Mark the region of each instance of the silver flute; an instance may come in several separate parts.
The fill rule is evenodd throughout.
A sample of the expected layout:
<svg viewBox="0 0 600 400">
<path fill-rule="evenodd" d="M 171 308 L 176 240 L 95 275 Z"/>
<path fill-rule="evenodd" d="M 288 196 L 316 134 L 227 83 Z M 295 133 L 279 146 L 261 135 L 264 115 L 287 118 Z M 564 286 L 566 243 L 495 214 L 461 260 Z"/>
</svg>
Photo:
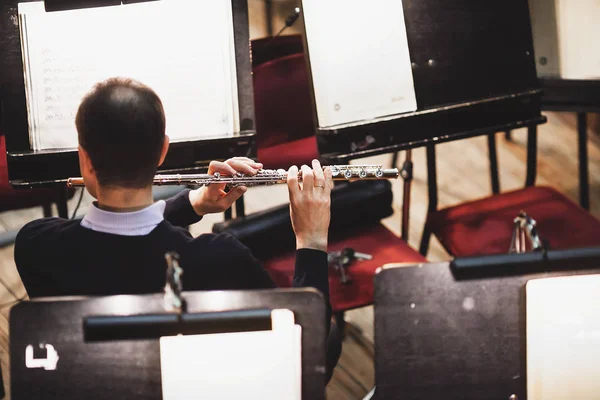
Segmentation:
<svg viewBox="0 0 600 400">
<path fill-rule="evenodd" d="M 233 176 L 223 175 L 217 172 L 213 174 L 159 174 L 154 177 L 153 185 L 159 186 L 164 185 L 181 185 L 204 186 L 212 184 L 225 184 L 230 187 L 245 186 L 273 185 L 287 182 L 288 171 L 282 169 L 278 170 L 260 169 L 257 174 L 252 176 L 239 174 Z M 399 170 L 395 168 L 385 168 L 381 165 L 333 165 L 331 166 L 323 166 L 323 169 L 330 168 L 332 172 L 332 176 L 334 180 L 367 180 L 390 179 L 398 178 L 399 174 Z M 77 187 L 84 186 L 84 182 L 82 177 L 68 178 L 67 183 L 67 187 Z M 298 176 L 300 182 L 302 179 L 302 174 L 300 170 Z"/>
</svg>

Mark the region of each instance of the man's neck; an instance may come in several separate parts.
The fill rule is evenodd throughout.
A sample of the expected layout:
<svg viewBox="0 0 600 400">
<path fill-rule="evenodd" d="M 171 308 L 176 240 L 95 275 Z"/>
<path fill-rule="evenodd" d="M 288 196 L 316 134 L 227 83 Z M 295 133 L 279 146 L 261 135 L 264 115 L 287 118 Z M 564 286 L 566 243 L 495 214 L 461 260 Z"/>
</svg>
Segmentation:
<svg viewBox="0 0 600 400">
<path fill-rule="evenodd" d="M 98 188 L 97 193 L 97 206 L 103 210 L 113 212 L 132 212 L 141 210 L 153 204 L 152 186 L 147 188 L 137 189 L 113 188 Z"/>
</svg>

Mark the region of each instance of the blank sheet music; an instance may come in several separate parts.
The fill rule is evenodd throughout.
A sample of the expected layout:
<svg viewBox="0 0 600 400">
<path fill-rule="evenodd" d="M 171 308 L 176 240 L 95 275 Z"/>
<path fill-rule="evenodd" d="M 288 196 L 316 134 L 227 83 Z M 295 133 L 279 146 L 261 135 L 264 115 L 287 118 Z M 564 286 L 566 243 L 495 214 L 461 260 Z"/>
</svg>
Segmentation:
<svg viewBox="0 0 600 400">
<path fill-rule="evenodd" d="M 402 0 L 302 0 L 303 14 L 319 127 L 327 127 L 414 111 L 417 107 L 403 9 Z"/>
<path fill-rule="evenodd" d="M 291 323 L 280 323 L 271 330 L 265 331 L 242 332 L 166 337 L 160 338 L 160 348 L 163 400 L 209 399 L 288 400 L 301 400 L 301 326 L 294 324 L 293 319 Z"/>
<path fill-rule="evenodd" d="M 573 276 L 530 280 L 526 285 L 527 395 L 528 400 L 600 399 L 600 381 L 597 376 L 600 369 L 600 275 Z"/>
<path fill-rule="evenodd" d="M 19 8 L 31 143 L 33 149 L 76 148 L 77 136 L 74 122 L 77 108 L 82 98 L 97 82 L 116 76 L 136 79 L 154 89 L 162 100 L 166 116 L 167 133 L 173 141 L 230 135 L 238 130 L 237 84 L 234 51 L 232 10 L 230 1 L 163 0 L 156 2 L 45 13 L 43 2 L 20 3 Z"/>
</svg>

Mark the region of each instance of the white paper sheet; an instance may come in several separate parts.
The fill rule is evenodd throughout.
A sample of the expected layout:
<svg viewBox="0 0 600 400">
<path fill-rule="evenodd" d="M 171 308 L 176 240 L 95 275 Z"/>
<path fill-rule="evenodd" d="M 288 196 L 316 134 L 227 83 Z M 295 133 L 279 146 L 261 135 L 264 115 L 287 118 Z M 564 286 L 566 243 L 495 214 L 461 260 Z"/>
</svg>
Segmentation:
<svg viewBox="0 0 600 400">
<path fill-rule="evenodd" d="M 600 380 L 597 375 L 600 370 L 600 275 L 577 276 L 529 280 L 526 286 L 526 325 L 527 347 L 527 396 L 528 400 L 600 399 Z"/>
<path fill-rule="evenodd" d="M 302 4 L 319 125 L 325 127 L 377 118 L 390 115 L 415 111 L 417 107 L 402 4 L 402 0 L 302 0 Z"/>
<path fill-rule="evenodd" d="M 293 324 L 293 319 L 291 324 L 281 322 L 270 331 L 164 337 L 160 339 L 161 364 L 163 399 L 168 400 L 209 399 L 282 400 L 301 400 L 301 326 Z"/>
<path fill-rule="evenodd" d="M 159 1 L 119 6 L 46 13 L 41 2 L 19 3 L 22 37 L 26 37 L 24 53 L 30 120 L 30 134 L 34 149 L 71 148 L 78 146 L 74 119 L 81 99 L 96 83 L 110 77 L 121 76 L 135 79 L 153 88 L 162 100 L 166 115 L 167 133 L 173 141 L 212 136 L 223 136 L 239 131 L 231 2 L 226 1 L 163 0 Z"/>
<path fill-rule="evenodd" d="M 596 0 L 529 0 L 529 4 L 537 70 L 539 77 L 546 77 L 579 80 L 595 80 L 600 78 L 600 40 L 585 40 L 584 38 L 591 38 L 600 36 L 600 31 L 598 22 L 600 18 L 600 2 Z"/>
<path fill-rule="evenodd" d="M 565 79 L 600 79 L 600 43 L 597 39 L 600 35 L 600 27 L 599 23 L 600 13 L 600 2 L 596 0 L 580 0 L 576 1 L 556 0 L 557 13 L 558 41 L 557 46 L 560 52 L 560 59 L 561 77 Z M 584 38 L 597 38 L 590 40 Z"/>
</svg>

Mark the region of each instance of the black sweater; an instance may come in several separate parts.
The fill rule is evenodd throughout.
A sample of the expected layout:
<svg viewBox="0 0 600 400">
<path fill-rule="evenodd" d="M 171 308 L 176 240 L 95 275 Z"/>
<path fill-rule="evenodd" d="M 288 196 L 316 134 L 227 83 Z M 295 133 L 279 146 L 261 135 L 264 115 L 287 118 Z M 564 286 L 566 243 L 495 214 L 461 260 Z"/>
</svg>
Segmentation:
<svg viewBox="0 0 600 400">
<path fill-rule="evenodd" d="M 143 236 L 122 236 L 95 231 L 81 226 L 81 220 L 67 220 L 59 218 L 45 218 L 28 223 L 18 233 L 14 251 L 16 266 L 30 298 L 45 296 L 144 294 L 162 292 L 165 285 L 166 263 L 164 255 L 169 251 L 177 251 L 184 272 L 182 276 L 184 290 L 233 290 L 275 288 L 274 282 L 248 249 L 232 236 L 224 234 L 204 234 L 194 239 L 184 227 L 201 220 L 190 205 L 188 189 L 166 202 L 164 220 L 148 234 Z M 329 299 L 327 254 L 322 251 L 303 249 L 297 251 L 293 287 L 313 287 L 324 293 L 329 317 L 331 310 Z"/>
</svg>

